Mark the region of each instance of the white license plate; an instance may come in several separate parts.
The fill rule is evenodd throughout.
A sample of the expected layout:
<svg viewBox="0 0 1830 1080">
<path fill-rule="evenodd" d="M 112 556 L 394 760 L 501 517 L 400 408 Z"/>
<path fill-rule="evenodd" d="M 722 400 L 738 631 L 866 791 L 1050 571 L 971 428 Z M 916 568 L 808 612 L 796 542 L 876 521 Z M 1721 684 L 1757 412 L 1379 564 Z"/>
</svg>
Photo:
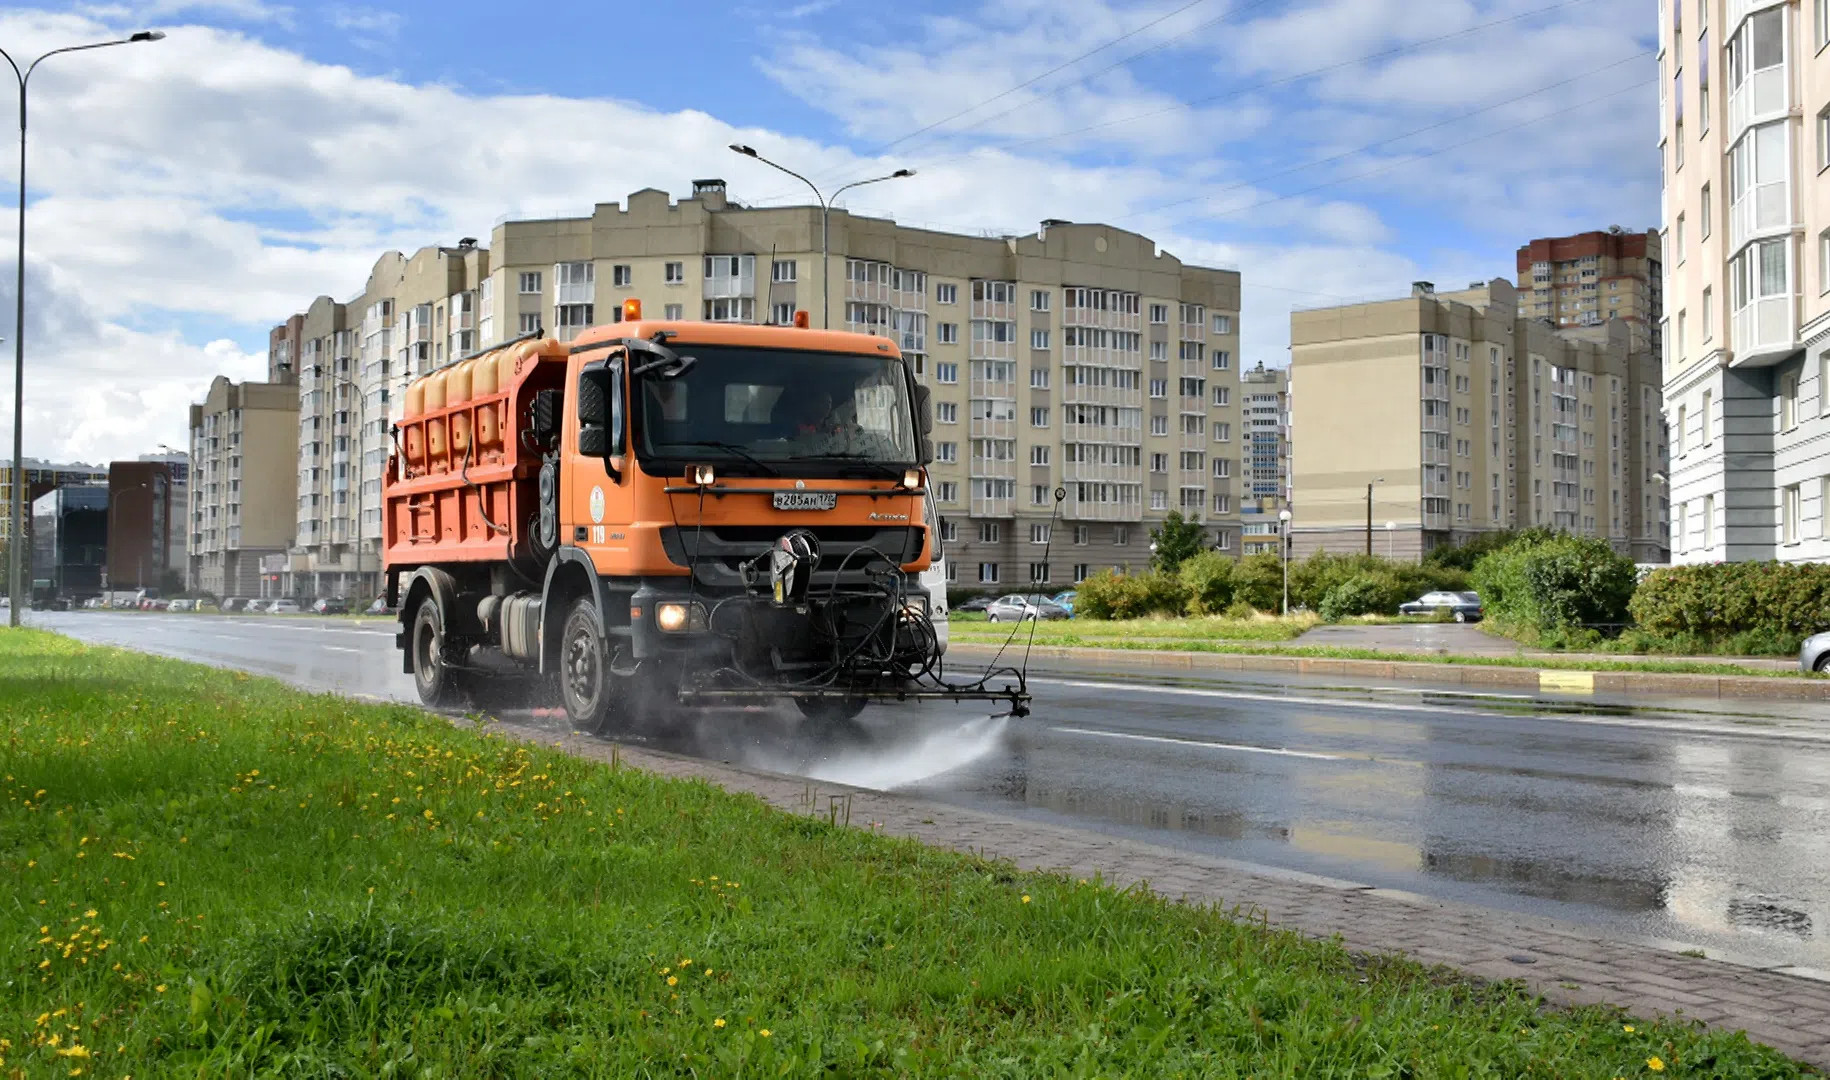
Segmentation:
<svg viewBox="0 0 1830 1080">
<path fill-rule="evenodd" d="M 795 511 L 811 510 L 816 511 L 825 511 L 835 509 L 838 494 L 830 492 L 776 492 L 772 494 L 773 507 L 778 510 Z"/>
</svg>

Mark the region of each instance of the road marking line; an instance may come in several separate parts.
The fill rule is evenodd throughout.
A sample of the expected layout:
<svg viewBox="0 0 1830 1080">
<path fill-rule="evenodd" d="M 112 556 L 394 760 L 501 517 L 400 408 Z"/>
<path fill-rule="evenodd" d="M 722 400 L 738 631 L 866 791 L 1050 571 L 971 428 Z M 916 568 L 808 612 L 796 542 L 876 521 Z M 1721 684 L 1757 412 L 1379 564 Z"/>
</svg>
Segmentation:
<svg viewBox="0 0 1830 1080">
<path fill-rule="evenodd" d="M 1056 726 L 1049 730 L 1065 734 L 1128 740 L 1186 747 L 1194 747 L 1331 761 L 1345 760 L 1339 756 L 1322 753 L 1214 742 L 1202 740 L 1143 735 L 1102 730 Z"/>
<path fill-rule="evenodd" d="M 346 653 L 360 653 L 364 651 L 356 648 L 331 645 L 325 645 L 320 647 L 327 651 L 334 651 Z"/>
</svg>

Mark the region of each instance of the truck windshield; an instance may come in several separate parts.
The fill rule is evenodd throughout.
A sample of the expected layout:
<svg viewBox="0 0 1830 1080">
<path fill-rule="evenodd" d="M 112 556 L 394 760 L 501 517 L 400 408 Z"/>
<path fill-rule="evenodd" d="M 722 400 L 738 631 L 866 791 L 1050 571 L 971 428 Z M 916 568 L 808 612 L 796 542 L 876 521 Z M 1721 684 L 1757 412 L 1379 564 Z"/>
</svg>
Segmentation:
<svg viewBox="0 0 1830 1080">
<path fill-rule="evenodd" d="M 773 466 L 825 460 L 911 466 L 917 458 L 905 368 L 900 360 L 891 356 L 681 344 L 673 347 L 699 361 L 684 375 L 674 379 L 644 378 L 638 386 L 640 425 L 636 435 L 644 459 L 707 461 L 729 459 L 733 462 Z"/>
</svg>

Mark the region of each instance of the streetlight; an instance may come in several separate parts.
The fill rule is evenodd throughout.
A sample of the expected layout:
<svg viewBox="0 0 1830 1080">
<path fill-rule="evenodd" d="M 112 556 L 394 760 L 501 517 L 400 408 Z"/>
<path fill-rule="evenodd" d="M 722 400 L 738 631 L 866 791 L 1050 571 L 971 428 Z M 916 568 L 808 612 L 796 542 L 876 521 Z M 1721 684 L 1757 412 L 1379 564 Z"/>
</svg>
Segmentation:
<svg viewBox="0 0 1830 1080">
<path fill-rule="evenodd" d="M 888 175 L 852 182 L 834 191 L 830 200 L 823 196 L 817 187 L 805 177 L 779 164 L 761 156 L 753 147 L 741 144 L 730 144 L 729 149 L 768 165 L 803 182 L 814 192 L 822 210 L 822 284 L 823 328 L 830 329 L 829 215 L 831 203 L 843 192 L 852 188 L 894 179 L 913 177 L 916 173 L 911 169 L 899 169 Z"/>
<path fill-rule="evenodd" d="M 1287 618 L 1289 610 L 1288 584 L 1289 580 L 1288 569 L 1289 559 L 1294 538 L 1290 534 L 1291 511 L 1286 508 L 1279 511 L 1280 529 L 1280 547 L 1283 557 L 1282 561 L 1283 589 L 1282 614 Z"/>
<path fill-rule="evenodd" d="M 1367 484 L 1366 510 L 1365 553 L 1368 557 L 1372 557 L 1373 488 L 1374 484 L 1385 482 L 1382 476 Z"/>
<path fill-rule="evenodd" d="M 10 545 L 9 564 L 10 625 L 21 626 L 21 602 L 24 598 L 22 545 L 24 511 L 22 478 L 23 376 L 24 350 L 24 267 L 25 257 L 27 92 L 30 76 L 43 61 L 55 55 L 127 44 L 162 40 L 166 36 L 160 31 L 141 31 L 127 38 L 55 49 L 33 60 L 22 72 L 17 62 L 2 48 L 0 54 L 15 72 L 19 90 L 20 163 L 18 201 L 15 346 L 15 392 L 13 412 L 13 464 L 15 476 L 11 494 L 10 518 L 13 541 Z"/>
</svg>

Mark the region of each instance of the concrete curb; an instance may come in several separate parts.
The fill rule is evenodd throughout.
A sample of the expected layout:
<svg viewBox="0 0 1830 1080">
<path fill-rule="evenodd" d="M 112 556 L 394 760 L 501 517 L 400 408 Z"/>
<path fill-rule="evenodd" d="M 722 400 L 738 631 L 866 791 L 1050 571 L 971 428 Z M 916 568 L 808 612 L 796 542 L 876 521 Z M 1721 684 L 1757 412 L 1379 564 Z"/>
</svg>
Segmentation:
<svg viewBox="0 0 1830 1080">
<path fill-rule="evenodd" d="M 1689 697 L 1830 702 L 1830 680 L 1763 676 L 1738 676 L 1554 669 L 1413 661 L 1360 660 L 1269 655 L 1037 646 L 1029 652 L 1030 660 L 1060 663 L 1121 662 L 1164 671 L 1260 672 L 1298 675 L 1419 681 L 1455 685 L 1511 688 L 1567 694 L 1654 694 Z M 958 641 L 948 647 L 948 659 L 985 661 L 998 651 L 996 646 Z M 1023 650 L 1015 643 L 1005 651 L 1005 661 L 1023 656 Z"/>
</svg>

